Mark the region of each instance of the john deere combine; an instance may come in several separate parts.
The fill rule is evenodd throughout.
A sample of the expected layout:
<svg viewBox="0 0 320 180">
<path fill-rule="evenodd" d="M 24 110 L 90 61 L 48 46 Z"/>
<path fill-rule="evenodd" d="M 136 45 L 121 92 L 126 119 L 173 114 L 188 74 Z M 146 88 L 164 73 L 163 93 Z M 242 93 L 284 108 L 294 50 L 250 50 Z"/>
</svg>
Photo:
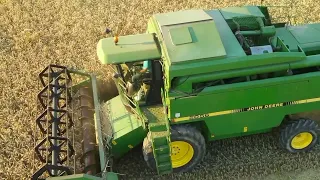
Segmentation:
<svg viewBox="0 0 320 180">
<path fill-rule="evenodd" d="M 113 159 L 120 157 L 135 147 L 142 144 L 142 152 L 147 165 L 159 174 L 190 171 L 202 161 L 206 151 L 206 142 L 221 139 L 267 132 L 280 126 L 280 146 L 292 153 L 310 150 L 317 144 L 319 128 L 316 122 L 308 118 L 292 119 L 293 114 L 320 109 L 320 24 L 311 24 L 300 26 L 289 26 L 285 23 L 272 23 L 267 7 L 259 6 L 247 6 L 210 10 L 189 10 L 152 15 L 148 23 L 146 33 L 142 34 L 106 38 L 99 40 L 97 48 L 98 57 L 102 64 L 109 64 L 114 72 L 113 78 L 116 94 L 105 89 L 112 89 L 112 85 L 100 85 L 95 76 L 61 66 L 50 65 L 40 74 L 41 84 L 45 87 L 38 95 L 43 111 L 36 121 L 43 135 L 35 149 L 37 155 L 44 166 L 33 175 L 33 179 L 52 177 L 52 179 L 117 179 L 110 166 Z M 71 135 L 76 123 L 81 124 L 83 135 L 78 140 L 82 141 L 82 172 L 75 171 L 77 162 L 72 163 L 78 148 L 73 147 L 77 138 Z M 73 74 L 88 78 L 81 83 L 73 84 Z"/>
</svg>

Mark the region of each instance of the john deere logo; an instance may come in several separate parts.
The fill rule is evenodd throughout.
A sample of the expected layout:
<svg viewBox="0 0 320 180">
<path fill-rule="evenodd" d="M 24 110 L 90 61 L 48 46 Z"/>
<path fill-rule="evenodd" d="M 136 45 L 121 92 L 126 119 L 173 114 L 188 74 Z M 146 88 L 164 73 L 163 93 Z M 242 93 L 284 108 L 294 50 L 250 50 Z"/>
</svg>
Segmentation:
<svg viewBox="0 0 320 180">
<path fill-rule="evenodd" d="M 269 108 L 279 107 L 283 106 L 283 103 L 279 103 L 275 104 L 270 104 L 262 106 L 257 106 L 246 108 L 245 111 L 259 110 L 267 108 Z"/>
</svg>

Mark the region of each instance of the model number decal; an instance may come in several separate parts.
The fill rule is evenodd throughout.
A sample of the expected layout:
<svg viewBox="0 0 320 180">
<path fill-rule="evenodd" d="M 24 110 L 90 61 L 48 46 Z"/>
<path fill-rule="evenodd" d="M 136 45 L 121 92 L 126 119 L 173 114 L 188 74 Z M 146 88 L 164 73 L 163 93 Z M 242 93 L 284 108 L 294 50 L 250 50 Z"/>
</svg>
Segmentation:
<svg viewBox="0 0 320 180">
<path fill-rule="evenodd" d="M 202 118 L 209 117 L 209 113 L 205 114 L 202 114 L 198 115 L 190 116 L 190 119 L 195 119 Z"/>
</svg>

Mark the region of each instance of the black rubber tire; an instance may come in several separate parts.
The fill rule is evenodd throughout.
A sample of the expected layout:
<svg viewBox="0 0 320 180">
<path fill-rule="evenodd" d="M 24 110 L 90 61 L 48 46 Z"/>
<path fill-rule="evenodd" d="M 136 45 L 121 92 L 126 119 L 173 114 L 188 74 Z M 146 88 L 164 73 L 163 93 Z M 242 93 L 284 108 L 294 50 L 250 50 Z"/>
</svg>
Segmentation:
<svg viewBox="0 0 320 180">
<path fill-rule="evenodd" d="M 280 132 L 280 143 L 281 147 L 287 150 L 292 153 L 305 152 L 312 150 L 313 147 L 317 144 L 318 140 L 319 128 L 318 124 L 314 121 L 310 119 L 305 119 L 301 118 L 301 119 L 289 121 L 286 123 L 284 125 Z M 313 138 L 311 143 L 306 147 L 302 149 L 296 149 L 291 146 L 291 142 L 293 138 L 297 135 L 303 132 L 307 132 L 311 134 L 312 134 Z"/>
<path fill-rule="evenodd" d="M 175 173 L 186 172 L 190 171 L 194 168 L 199 164 L 200 164 L 204 157 L 206 152 L 206 145 L 205 140 L 202 134 L 194 127 L 190 125 L 173 125 L 175 126 L 171 126 L 171 142 L 176 141 L 185 141 L 189 143 L 193 147 L 194 151 L 194 155 L 190 161 L 190 162 L 183 166 L 178 168 L 173 168 L 173 172 Z M 148 133 L 147 137 L 144 139 L 142 148 L 144 159 L 149 167 L 153 170 L 156 171 L 156 165 L 155 160 L 153 154 L 150 133 Z"/>
</svg>

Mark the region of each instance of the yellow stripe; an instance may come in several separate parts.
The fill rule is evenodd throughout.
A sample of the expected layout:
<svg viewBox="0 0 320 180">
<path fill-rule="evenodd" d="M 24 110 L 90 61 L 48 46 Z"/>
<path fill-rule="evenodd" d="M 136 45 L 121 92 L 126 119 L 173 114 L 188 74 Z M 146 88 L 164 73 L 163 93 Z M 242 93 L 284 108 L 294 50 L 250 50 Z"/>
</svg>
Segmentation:
<svg viewBox="0 0 320 180">
<path fill-rule="evenodd" d="M 173 119 L 174 122 L 176 122 L 188 120 L 190 119 L 190 115 L 189 117 L 185 117 L 177 118 Z"/>
<path fill-rule="evenodd" d="M 209 114 L 202 114 L 205 115 L 209 115 L 205 117 L 209 117 L 221 115 L 229 114 L 237 112 L 241 111 L 239 110 L 241 109 L 236 109 L 234 110 L 229 110 L 217 112 L 207 113 Z M 178 122 L 183 121 L 190 120 L 192 116 L 189 116 L 185 117 L 177 118 L 173 119 L 174 122 Z M 198 118 L 193 118 L 196 119 Z"/>
<path fill-rule="evenodd" d="M 216 112 L 212 112 L 207 114 L 203 114 L 199 115 L 200 117 L 195 116 L 191 116 L 176 118 L 172 119 L 173 122 L 177 122 L 189 120 L 193 119 L 197 119 L 203 117 L 209 117 L 222 115 L 234 113 L 241 112 L 241 109 L 232 109 L 234 110 L 229 110 Z M 320 101 L 320 96 L 319 98 L 314 98 L 302 100 L 294 101 L 288 105 L 302 104 L 314 102 L 316 102 Z"/>
<path fill-rule="evenodd" d="M 297 104 L 301 104 L 315 102 L 320 101 L 320 98 L 311 98 L 313 99 L 309 99 L 297 101 Z"/>
<path fill-rule="evenodd" d="M 236 111 L 233 110 L 226 110 L 228 111 L 224 111 L 209 113 L 210 118 L 212 116 L 216 116 L 221 115 L 230 114 Z"/>
<path fill-rule="evenodd" d="M 312 98 L 314 99 L 309 99 L 308 102 L 315 102 L 320 101 L 320 98 Z"/>
</svg>

